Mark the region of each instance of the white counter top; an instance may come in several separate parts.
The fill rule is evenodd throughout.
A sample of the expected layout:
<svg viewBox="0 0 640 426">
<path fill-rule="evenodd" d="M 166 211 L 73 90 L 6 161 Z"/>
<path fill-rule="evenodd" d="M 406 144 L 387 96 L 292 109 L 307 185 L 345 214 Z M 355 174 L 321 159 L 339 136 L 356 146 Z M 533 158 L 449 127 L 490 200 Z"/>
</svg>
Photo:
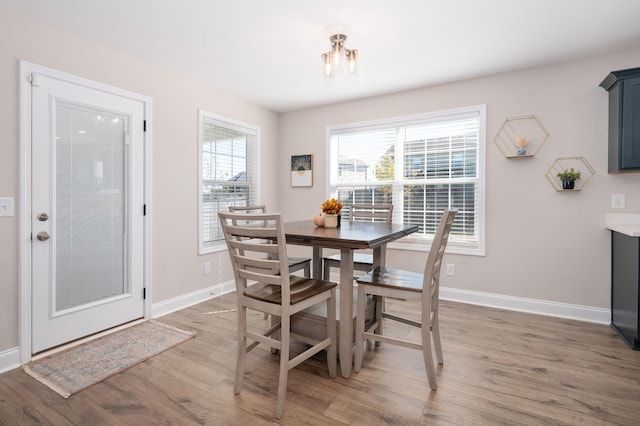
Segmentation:
<svg viewBox="0 0 640 426">
<path fill-rule="evenodd" d="M 606 228 L 632 237 L 640 237 L 640 214 L 625 214 L 611 213 L 606 215 Z"/>
</svg>

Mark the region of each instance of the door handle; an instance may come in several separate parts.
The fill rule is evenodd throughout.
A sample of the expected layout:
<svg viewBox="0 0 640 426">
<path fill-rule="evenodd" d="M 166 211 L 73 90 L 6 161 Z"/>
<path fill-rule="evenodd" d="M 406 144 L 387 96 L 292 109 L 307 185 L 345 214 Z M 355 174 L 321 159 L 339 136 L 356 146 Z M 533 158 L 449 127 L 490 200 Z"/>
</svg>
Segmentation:
<svg viewBox="0 0 640 426">
<path fill-rule="evenodd" d="M 40 221 L 47 221 L 48 219 L 49 218 L 47 213 L 43 212 L 42 212 L 37 215 L 37 219 Z"/>
<path fill-rule="evenodd" d="M 48 233 L 44 231 L 38 232 L 36 236 L 39 241 L 45 241 L 49 239 L 50 237 Z"/>
</svg>

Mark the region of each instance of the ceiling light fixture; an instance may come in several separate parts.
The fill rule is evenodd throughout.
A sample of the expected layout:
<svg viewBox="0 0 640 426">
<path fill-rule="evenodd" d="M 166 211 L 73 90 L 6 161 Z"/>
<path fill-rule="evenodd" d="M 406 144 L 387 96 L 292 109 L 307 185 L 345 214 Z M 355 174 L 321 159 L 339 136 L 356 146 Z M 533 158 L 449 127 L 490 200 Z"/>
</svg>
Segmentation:
<svg viewBox="0 0 640 426">
<path fill-rule="evenodd" d="M 350 75 L 354 75 L 356 71 L 356 60 L 358 52 L 356 49 L 347 49 L 345 46 L 347 36 L 343 34 L 335 34 L 330 37 L 331 49 L 330 51 L 322 54 L 322 57 L 324 65 L 324 73 L 327 78 L 330 78 L 346 72 Z"/>
</svg>

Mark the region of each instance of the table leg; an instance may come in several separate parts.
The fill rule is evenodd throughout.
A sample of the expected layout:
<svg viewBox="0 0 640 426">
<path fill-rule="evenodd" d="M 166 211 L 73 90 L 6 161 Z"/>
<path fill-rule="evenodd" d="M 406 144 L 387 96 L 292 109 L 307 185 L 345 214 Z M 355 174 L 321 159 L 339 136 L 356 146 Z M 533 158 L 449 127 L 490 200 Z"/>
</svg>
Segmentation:
<svg viewBox="0 0 640 426">
<path fill-rule="evenodd" d="M 382 315 L 385 310 L 385 302 L 384 297 L 380 296 L 376 296 L 375 311 L 375 321 L 379 322 L 379 325 L 374 332 L 376 334 L 382 334 L 382 329 L 383 325 L 382 320 Z M 385 266 L 386 260 L 386 244 L 380 246 L 373 249 L 373 268 L 381 266 Z M 380 342 L 376 341 L 374 346 L 379 346 Z"/>
<path fill-rule="evenodd" d="M 320 247 L 314 246 L 312 250 L 313 250 L 312 261 L 312 279 L 322 280 L 322 248 Z"/>
<path fill-rule="evenodd" d="M 354 335 L 353 322 L 353 250 L 348 248 L 341 248 L 340 275 L 340 314 L 339 337 L 339 354 L 341 373 L 344 378 L 349 378 L 352 372 L 353 354 L 353 339 Z"/>
</svg>

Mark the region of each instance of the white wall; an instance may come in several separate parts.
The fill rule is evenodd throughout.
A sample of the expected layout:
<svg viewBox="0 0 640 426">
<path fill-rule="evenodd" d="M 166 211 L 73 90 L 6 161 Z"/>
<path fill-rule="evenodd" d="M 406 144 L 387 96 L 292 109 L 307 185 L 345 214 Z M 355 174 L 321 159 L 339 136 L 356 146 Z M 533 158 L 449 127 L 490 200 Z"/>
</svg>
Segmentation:
<svg viewBox="0 0 640 426">
<path fill-rule="evenodd" d="M 605 309 L 610 307 L 610 234 L 605 228 L 605 213 L 640 213 L 640 174 L 607 174 L 607 158 L 608 94 L 598 85 L 610 71 L 640 66 L 640 49 L 595 58 L 509 73 L 284 114 L 281 119 L 282 156 L 313 153 L 314 161 L 314 188 L 291 188 L 281 194 L 281 204 L 289 219 L 307 219 L 318 213 L 320 204 L 326 197 L 326 126 L 429 112 L 480 104 L 487 104 L 486 186 L 487 244 L 485 257 L 447 255 L 444 262 L 456 264 L 456 277 L 442 276 L 442 287 Z M 506 117 L 536 114 L 550 133 L 550 137 L 534 158 L 505 159 L 492 141 Z M 556 157 L 584 156 L 597 172 L 581 192 L 555 192 L 544 176 Z M 388 253 L 387 264 L 419 271 L 424 265 L 426 253 L 392 250 Z M 611 210 L 611 193 L 626 193 L 626 210 Z M 280 187 L 288 187 L 288 175 L 284 166 L 278 182 Z M 306 152 L 301 152 L 300 141 L 304 141 Z"/>
<path fill-rule="evenodd" d="M 206 288 L 231 279 L 232 275 L 228 268 L 220 271 L 219 265 L 228 265 L 227 253 L 198 256 L 197 228 L 198 108 L 258 126 L 261 130 L 261 181 L 267 181 L 277 170 L 278 115 L 238 98 L 163 69 L 70 35 L 0 7 L 0 136 L 0 197 L 13 197 L 16 203 L 16 217 L 0 217 L 0 353 L 18 346 L 18 208 L 19 156 L 18 113 L 18 64 L 21 59 L 153 97 L 153 204 L 152 267 L 154 304 Z M 262 185 L 262 201 L 273 206 L 277 200 L 273 185 Z M 207 261 L 212 263 L 212 274 L 204 276 L 203 265 Z"/>
</svg>

